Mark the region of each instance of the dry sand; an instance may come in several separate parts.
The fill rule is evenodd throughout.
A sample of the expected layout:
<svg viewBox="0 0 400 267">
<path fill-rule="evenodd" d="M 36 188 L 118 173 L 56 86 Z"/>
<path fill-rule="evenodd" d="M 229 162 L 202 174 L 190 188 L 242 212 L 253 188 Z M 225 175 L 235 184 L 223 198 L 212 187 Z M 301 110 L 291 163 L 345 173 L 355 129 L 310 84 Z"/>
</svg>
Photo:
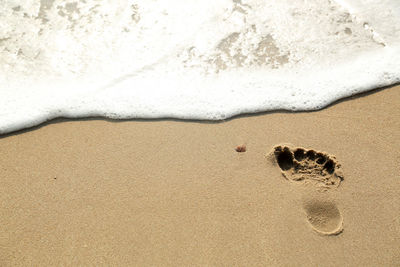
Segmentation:
<svg viewBox="0 0 400 267">
<path fill-rule="evenodd" d="M 196 266 L 200 265 L 239 266 L 273 265 L 286 266 L 400 266 L 400 87 L 398 86 L 342 101 L 318 112 L 298 113 L 276 112 L 253 116 L 244 116 L 220 123 L 205 123 L 168 120 L 111 122 L 103 120 L 84 120 L 48 123 L 42 127 L 5 136 L 0 139 L 0 265 L 4 266 L 149 265 Z M 284 155 L 280 166 L 272 152 L 275 146 L 287 143 L 293 153 L 299 147 L 323 152 L 327 160 L 332 159 L 336 165 L 330 169 L 309 158 L 290 162 L 291 154 Z M 245 144 L 247 152 L 237 153 L 234 147 Z"/>
</svg>

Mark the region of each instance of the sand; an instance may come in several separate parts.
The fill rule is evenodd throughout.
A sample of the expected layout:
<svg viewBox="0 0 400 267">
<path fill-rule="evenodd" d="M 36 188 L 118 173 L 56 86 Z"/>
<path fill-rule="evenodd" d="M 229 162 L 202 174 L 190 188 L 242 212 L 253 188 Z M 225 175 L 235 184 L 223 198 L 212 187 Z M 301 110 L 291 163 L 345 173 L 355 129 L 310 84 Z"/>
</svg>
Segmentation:
<svg viewBox="0 0 400 267">
<path fill-rule="evenodd" d="M 36 128 L 4 136 L 0 140 L 0 266 L 121 266 L 126 265 L 149 266 L 200 266 L 400 266 L 400 87 L 396 86 L 342 101 L 320 111 L 295 113 L 276 112 L 240 117 L 218 123 L 169 120 L 115 122 L 98 119 L 67 121 L 54 121 Z M 326 161 L 333 160 L 333 168 L 317 162 L 318 158 L 298 156 L 298 148 L 324 155 Z M 273 151 L 278 146 L 289 149 L 292 154 L 283 155 L 283 165 L 278 163 Z M 242 145 L 246 147 L 245 152 L 237 152 L 235 148 Z"/>
</svg>

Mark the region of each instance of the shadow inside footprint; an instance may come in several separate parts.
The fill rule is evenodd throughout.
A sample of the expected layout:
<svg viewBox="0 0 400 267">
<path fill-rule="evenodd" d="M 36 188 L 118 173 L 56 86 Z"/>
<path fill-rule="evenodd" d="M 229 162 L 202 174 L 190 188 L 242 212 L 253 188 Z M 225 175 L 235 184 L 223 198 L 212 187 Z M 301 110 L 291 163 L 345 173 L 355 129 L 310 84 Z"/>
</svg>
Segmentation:
<svg viewBox="0 0 400 267">
<path fill-rule="evenodd" d="M 313 229 L 319 233 L 325 235 L 335 235 L 340 234 L 343 230 L 342 226 L 343 222 L 343 219 L 341 214 L 337 207 L 334 203 L 328 201 L 324 201 L 312 200 L 313 201 L 305 202 L 304 209 L 307 215 L 307 218 Z"/>
<path fill-rule="evenodd" d="M 280 168 L 285 171 L 291 169 L 293 166 L 293 156 L 289 149 L 286 147 L 282 149 L 282 151 L 278 154 L 277 155 L 277 161 Z"/>
<path fill-rule="evenodd" d="M 283 176 L 289 180 L 296 181 L 312 182 L 321 187 L 328 188 L 337 187 L 343 179 L 343 176 L 340 170 L 340 165 L 336 160 L 334 156 L 321 152 L 316 151 L 312 149 L 296 148 L 292 148 L 285 146 L 276 146 L 273 152 L 276 161 L 282 171 Z"/>
</svg>

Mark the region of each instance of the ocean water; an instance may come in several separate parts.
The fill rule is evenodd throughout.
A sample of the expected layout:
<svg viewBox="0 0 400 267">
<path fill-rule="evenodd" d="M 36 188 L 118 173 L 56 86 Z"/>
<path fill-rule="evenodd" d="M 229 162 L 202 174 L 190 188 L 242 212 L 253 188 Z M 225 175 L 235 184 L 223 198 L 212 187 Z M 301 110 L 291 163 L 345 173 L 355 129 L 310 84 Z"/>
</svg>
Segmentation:
<svg viewBox="0 0 400 267">
<path fill-rule="evenodd" d="M 55 117 L 77 117 L 100 116 L 118 119 L 137 118 L 174 118 L 208 120 L 222 120 L 238 114 L 274 110 L 317 110 L 341 98 L 400 82 L 400 0 L 167 0 L 102 0 L 2 0 L 0 6 L 0 134 L 6 133 L 33 126 Z"/>
</svg>

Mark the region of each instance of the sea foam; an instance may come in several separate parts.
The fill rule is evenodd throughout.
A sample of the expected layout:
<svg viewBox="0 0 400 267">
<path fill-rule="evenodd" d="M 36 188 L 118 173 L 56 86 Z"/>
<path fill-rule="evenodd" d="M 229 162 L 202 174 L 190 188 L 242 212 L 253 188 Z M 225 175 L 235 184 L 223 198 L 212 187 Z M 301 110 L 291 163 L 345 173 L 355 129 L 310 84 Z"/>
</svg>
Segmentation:
<svg viewBox="0 0 400 267">
<path fill-rule="evenodd" d="M 170 118 L 220 120 L 239 114 L 275 110 L 317 110 L 341 98 L 400 82 L 400 4 L 399 0 L 217 0 L 123 0 L 117 1 L 73 0 L 4 0 L 0 5 L 0 134 L 6 133 L 33 126 L 56 117 L 76 118 L 80 117 L 101 116 L 118 119 L 137 118 Z"/>
</svg>

